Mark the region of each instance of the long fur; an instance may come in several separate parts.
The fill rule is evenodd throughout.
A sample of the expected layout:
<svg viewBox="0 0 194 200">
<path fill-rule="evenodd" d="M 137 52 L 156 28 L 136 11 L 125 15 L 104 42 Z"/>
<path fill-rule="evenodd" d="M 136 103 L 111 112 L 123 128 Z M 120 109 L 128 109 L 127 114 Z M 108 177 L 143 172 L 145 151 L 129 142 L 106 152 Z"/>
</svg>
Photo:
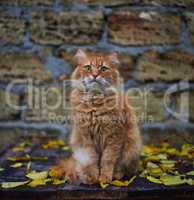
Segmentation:
<svg viewBox="0 0 194 200">
<path fill-rule="evenodd" d="M 71 157 L 53 168 L 54 170 L 58 170 L 60 176 L 66 176 L 72 182 L 77 181 L 90 184 L 95 183 L 101 180 L 106 182 L 110 182 L 114 179 L 120 179 L 125 175 L 130 175 L 136 172 L 138 165 L 139 156 L 142 144 L 139 129 L 137 125 L 136 115 L 127 98 L 123 92 L 119 90 L 120 78 L 117 66 L 118 63 L 116 55 L 88 54 L 82 50 L 78 50 L 76 57 L 79 58 L 77 67 L 73 73 L 72 80 L 76 83 L 71 94 L 72 117 L 73 121 L 73 127 L 70 139 L 70 146 L 73 152 Z M 92 80 L 91 73 L 97 72 L 102 64 L 107 66 L 110 68 L 105 72 L 99 72 L 98 77 L 98 81 L 103 80 L 102 84 Z M 91 72 L 85 71 L 84 66 L 88 64 L 92 66 Z M 93 89 L 97 86 L 100 85 L 97 92 Z"/>
</svg>

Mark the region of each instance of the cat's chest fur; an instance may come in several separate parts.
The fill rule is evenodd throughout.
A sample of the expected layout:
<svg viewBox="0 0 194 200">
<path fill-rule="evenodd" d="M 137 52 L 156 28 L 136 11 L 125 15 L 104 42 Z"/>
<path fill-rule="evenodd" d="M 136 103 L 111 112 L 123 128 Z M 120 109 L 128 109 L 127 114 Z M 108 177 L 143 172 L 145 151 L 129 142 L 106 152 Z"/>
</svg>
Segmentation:
<svg viewBox="0 0 194 200">
<path fill-rule="evenodd" d="M 93 143 L 96 147 L 97 151 L 102 151 L 106 143 L 107 138 L 110 137 L 116 133 L 122 131 L 122 125 L 120 117 L 119 110 L 115 97 L 108 97 L 100 98 L 102 97 L 91 99 L 87 99 L 88 97 L 87 96 L 83 96 L 80 100 L 78 104 L 77 103 L 74 107 L 73 117 L 75 117 L 75 119 L 74 124 L 79 131 L 83 137 L 86 137 L 92 140 Z"/>
</svg>

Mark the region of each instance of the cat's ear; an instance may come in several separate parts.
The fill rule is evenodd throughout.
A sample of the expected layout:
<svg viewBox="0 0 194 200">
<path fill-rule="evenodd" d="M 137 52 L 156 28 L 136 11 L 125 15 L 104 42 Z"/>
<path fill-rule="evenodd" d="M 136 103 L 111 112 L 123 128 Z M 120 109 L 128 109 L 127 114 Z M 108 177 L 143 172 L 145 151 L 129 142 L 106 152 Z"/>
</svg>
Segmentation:
<svg viewBox="0 0 194 200">
<path fill-rule="evenodd" d="M 113 54 L 112 52 L 109 56 L 109 59 L 112 64 L 118 65 L 120 63 L 118 57 L 118 55 L 115 51 Z"/>
<path fill-rule="evenodd" d="M 76 64 L 80 64 L 87 59 L 87 55 L 85 51 L 82 49 L 78 49 L 74 57 Z"/>
</svg>

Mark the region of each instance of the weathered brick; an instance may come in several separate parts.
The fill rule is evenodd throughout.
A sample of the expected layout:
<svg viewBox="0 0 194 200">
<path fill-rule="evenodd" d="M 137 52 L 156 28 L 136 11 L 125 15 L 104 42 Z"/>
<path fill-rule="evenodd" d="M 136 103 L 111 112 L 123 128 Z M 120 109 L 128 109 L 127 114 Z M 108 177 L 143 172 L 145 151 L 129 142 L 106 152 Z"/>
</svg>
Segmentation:
<svg viewBox="0 0 194 200">
<path fill-rule="evenodd" d="M 68 99 L 69 91 L 68 87 L 66 90 L 64 87 L 48 86 L 37 87 L 35 86 L 31 87 L 30 85 L 26 94 L 25 101 L 24 103 L 27 105 L 27 109 L 25 115 L 25 120 L 28 121 L 42 122 L 61 123 L 66 122 L 70 117 L 69 112 L 70 114 L 70 105 Z"/>
<path fill-rule="evenodd" d="M 159 145 L 164 142 L 166 142 L 174 146 L 182 146 L 186 141 L 192 144 L 194 143 L 194 136 L 193 132 L 194 130 L 193 128 L 187 129 L 180 128 L 180 121 L 171 121 L 173 122 L 168 122 L 168 126 L 163 125 L 162 127 L 159 126 L 147 128 L 142 128 L 142 134 L 143 140 L 145 144 L 152 144 Z"/>
<path fill-rule="evenodd" d="M 189 105 L 190 114 L 190 118 L 193 122 L 194 120 L 194 91 L 190 93 L 190 102 L 189 100 L 190 106 Z"/>
<path fill-rule="evenodd" d="M 31 35 L 31 39 L 36 42 L 42 44 L 47 44 L 58 45 L 63 43 L 74 44 L 89 44 L 96 43 L 99 39 L 101 35 L 102 29 L 103 20 L 103 16 L 101 12 L 75 12 L 75 11 L 55 13 L 47 11 L 43 12 L 33 13 L 33 19 L 30 28 Z"/>
<path fill-rule="evenodd" d="M 178 115 L 181 120 L 181 116 L 182 118 L 187 120 L 187 116 L 190 121 L 194 121 L 194 91 L 185 91 L 178 93 L 175 95 L 176 99 L 176 105 L 175 114 L 177 113 L 180 115 Z M 173 115 L 174 118 L 177 118 L 175 117 L 177 116 Z M 183 113 L 182 114 L 182 115 L 179 114 Z"/>
<path fill-rule="evenodd" d="M 0 43 L 7 44 L 5 43 L 17 44 L 21 44 L 23 41 L 24 32 L 25 26 L 25 22 L 22 20 L 18 18 L 11 16 L 10 16 L 4 12 L 0 12 Z"/>
<path fill-rule="evenodd" d="M 54 0 L 8 0 L 10 1 L 5 0 L 1 0 L 0 3 L 0 4 L 7 5 L 15 5 L 13 6 L 18 5 L 24 5 L 28 6 L 35 5 L 52 5 L 54 2 Z"/>
<path fill-rule="evenodd" d="M 192 43 L 194 44 L 194 13 L 193 13 L 189 12 L 191 13 L 186 13 L 187 22 L 188 22 L 189 36 L 190 38 Z"/>
<path fill-rule="evenodd" d="M 177 6 L 190 7 L 194 7 L 194 1 L 192 0 L 143 0 L 143 3 L 157 5 L 162 5 L 169 6 L 167 5 L 173 6 L 173 5 Z"/>
<path fill-rule="evenodd" d="M 14 80 L 25 80 L 29 78 L 33 79 L 34 80 L 39 80 L 40 82 L 44 81 L 48 81 L 51 80 L 51 74 L 48 72 L 44 70 L 44 66 L 41 60 L 38 56 L 32 54 L 22 53 L 1 53 L 0 56 L 0 82 L 6 83 L 10 82 Z"/>
<path fill-rule="evenodd" d="M 0 120 L 12 120 L 17 118 L 19 114 L 19 110 L 17 110 L 13 107 L 18 106 L 19 106 L 20 102 L 20 97 L 16 94 L 15 94 L 0 90 Z"/>
<path fill-rule="evenodd" d="M 165 14 L 153 12 L 121 11 L 116 11 L 108 18 L 108 34 L 110 42 L 122 45 L 139 45 L 162 44 L 174 44 L 178 43 L 180 39 L 181 27 L 181 21 L 179 16 L 172 14 Z"/>
<path fill-rule="evenodd" d="M 161 54 L 155 51 L 149 51 L 142 55 L 139 59 L 137 68 L 138 74 L 137 76 L 138 80 L 143 81 L 166 81 L 189 80 L 194 80 L 194 54 L 189 53 L 181 50 L 173 50 L 175 51 L 170 51 L 166 53 L 161 53 Z"/>
<path fill-rule="evenodd" d="M 166 109 L 165 104 L 168 105 L 170 104 L 170 99 L 169 97 L 164 95 L 164 93 L 160 92 L 155 92 L 151 90 L 144 88 L 132 88 L 127 91 L 129 102 L 134 108 L 138 117 L 138 119 L 141 124 L 148 123 L 152 123 L 164 121 L 166 119 L 167 115 L 168 114 Z"/>
<path fill-rule="evenodd" d="M 131 55 L 124 53 L 122 53 L 118 55 L 120 63 L 119 71 L 121 75 L 121 76 L 124 80 L 124 82 L 128 81 L 128 80 L 133 78 L 134 63 L 133 58 Z M 70 53 L 64 50 L 63 50 L 59 52 L 59 56 L 65 60 L 67 62 L 74 68 L 75 67 L 74 58 L 73 60 L 75 52 L 74 53 Z"/>
<path fill-rule="evenodd" d="M 137 2 L 137 0 L 64 0 L 65 3 L 77 3 L 91 5 L 102 5 L 109 6 L 122 5 L 131 4 Z"/>
</svg>

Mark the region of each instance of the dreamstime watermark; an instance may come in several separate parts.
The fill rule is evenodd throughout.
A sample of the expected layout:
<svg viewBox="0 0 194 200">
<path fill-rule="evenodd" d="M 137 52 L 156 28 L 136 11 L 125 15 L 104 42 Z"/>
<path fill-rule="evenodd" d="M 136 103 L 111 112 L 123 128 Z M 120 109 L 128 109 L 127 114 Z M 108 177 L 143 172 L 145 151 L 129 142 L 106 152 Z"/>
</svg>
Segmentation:
<svg viewBox="0 0 194 200">
<path fill-rule="evenodd" d="M 124 105 L 131 107 L 131 104 L 136 112 L 140 123 L 152 123 L 156 121 L 155 118 L 159 110 L 163 110 L 163 115 L 168 114 L 181 121 L 187 122 L 189 119 L 189 92 L 179 92 L 182 91 L 189 91 L 189 82 L 185 81 L 181 81 L 168 87 L 163 93 L 162 97 L 156 99 L 153 94 L 155 93 L 152 88 L 147 89 L 133 88 L 128 89 L 130 90 L 125 91 L 125 95 L 121 95 L 123 90 L 123 84 L 119 88 L 109 88 L 110 95 L 108 96 L 103 93 L 103 91 L 95 89 L 95 93 L 98 93 L 98 95 L 91 95 L 91 90 L 90 92 L 83 90 L 83 95 L 79 102 L 85 103 L 88 107 L 92 106 L 101 99 L 103 103 L 104 108 L 108 110 L 109 109 L 111 110 L 115 108 L 122 109 Z M 83 116 L 76 117 L 71 114 L 72 108 L 69 102 L 69 89 L 70 81 L 64 81 L 62 87 L 50 86 L 45 87 L 39 86 L 36 82 L 31 79 L 29 79 L 25 81 L 26 86 L 27 84 L 26 99 L 26 106 L 22 106 L 14 105 L 11 96 L 11 92 L 17 84 L 24 84 L 24 82 L 19 81 L 14 81 L 9 84 L 6 89 L 6 97 L 5 99 L 8 106 L 12 109 L 21 111 L 22 110 L 34 111 L 37 114 L 48 121 L 57 123 L 66 122 L 70 123 L 75 120 L 83 120 Z M 97 120 L 104 120 L 109 121 L 120 120 L 124 122 L 125 119 L 118 119 L 118 116 L 113 116 L 108 119 L 105 115 L 102 118 Z M 172 102 L 169 103 L 169 99 L 174 99 L 175 95 L 180 95 L 176 97 L 177 101 L 178 99 L 176 109 L 172 107 Z M 77 85 L 81 88 L 80 84 L 75 81 L 71 85 Z M 123 99 L 120 97 L 124 97 Z"/>
</svg>

